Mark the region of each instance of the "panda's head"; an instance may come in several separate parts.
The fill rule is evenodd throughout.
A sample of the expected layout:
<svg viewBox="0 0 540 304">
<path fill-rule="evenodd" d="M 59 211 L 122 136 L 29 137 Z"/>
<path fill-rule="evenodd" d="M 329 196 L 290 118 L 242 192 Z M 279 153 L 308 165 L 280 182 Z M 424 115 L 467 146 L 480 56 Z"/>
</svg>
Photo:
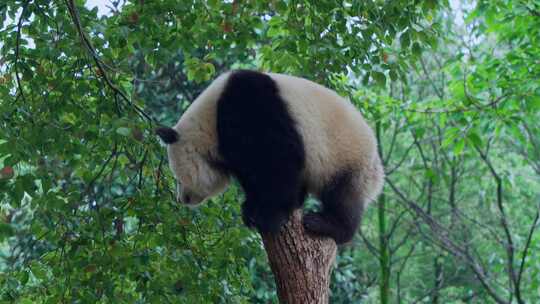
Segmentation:
<svg viewBox="0 0 540 304">
<path fill-rule="evenodd" d="M 195 206 L 202 203 L 205 199 L 218 194 L 224 191 L 228 185 L 229 179 L 228 175 L 217 168 L 212 163 L 211 157 L 207 148 L 199 142 L 197 136 L 193 134 L 183 134 L 172 128 L 165 128 L 156 129 L 157 135 L 167 144 L 167 148 L 169 165 L 177 181 L 177 201 L 190 206 Z"/>
</svg>

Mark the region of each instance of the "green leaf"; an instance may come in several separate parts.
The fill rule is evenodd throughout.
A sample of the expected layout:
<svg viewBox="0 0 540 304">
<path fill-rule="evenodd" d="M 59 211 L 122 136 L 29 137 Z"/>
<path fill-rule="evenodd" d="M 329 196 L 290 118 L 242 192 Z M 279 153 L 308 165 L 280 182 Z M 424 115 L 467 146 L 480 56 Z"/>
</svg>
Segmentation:
<svg viewBox="0 0 540 304">
<path fill-rule="evenodd" d="M 409 32 L 405 32 L 401 34 L 400 39 L 400 43 L 402 48 L 408 48 L 410 44 L 410 37 Z"/>
<path fill-rule="evenodd" d="M 116 129 L 116 133 L 117 133 L 123 136 L 129 136 L 131 132 L 129 128 L 123 127 L 121 127 Z"/>
<path fill-rule="evenodd" d="M 27 271 L 22 271 L 22 273 L 19 280 L 20 280 L 21 285 L 26 285 L 27 281 L 28 283 L 29 277 L 29 272 Z"/>
<path fill-rule="evenodd" d="M 267 33 L 268 37 L 273 38 L 278 36 L 283 32 L 281 28 L 277 27 L 270 27 Z"/>
<path fill-rule="evenodd" d="M 6 223 L 0 222 L 0 241 L 3 241 L 4 239 L 9 237 L 13 235 L 14 234 L 14 230 L 12 226 L 10 224 Z"/>
<path fill-rule="evenodd" d="M 41 280 L 45 280 L 47 277 L 47 272 L 43 265 L 42 266 L 39 262 L 35 262 L 31 267 L 32 274 L 38 279 Z"/>
<path fill-rule="evenodd" d="M 453 127 L 452 128 L 448 128 L 445 133 L 444 136 L 442 144 L 443 148 L 445 148 L 447 147 L 454 142 L 457 137 L 461 134 L 461 130 L 459 128 Z"/>
<path fill-rule="evenodd" d="M 377 82 L 377 84 L 381 85 L 385 85 L 386 83 L 386 75 L 385 77 L 384 73 L 377 71 L 372 71 L 371 76 L 372 74 L 373 79 Z"/>
<path fill-rule="evenodd" d="M 398 76 L 397 72 L 393 69 L 392 68 L 389 72 L 390 79 L 393 81 L 396 81 L 398 78 Z"/>
<path fill-rule="evenodd" d="M 467 137 L 474 145 L 478 147 L 482 147 L 482 141 L 479 135 L 475 132 L 469 132 L 467 136 Z"/>
<path fill-rule="evenodd" d="M 536 111 L 540 111 L 540 96 L 534 96 L 527 104 L 527 105 L 533 112 Z"/>
<path fill-rule="evenodd" d="M 455 155 L 460 155 L 462 152 L 465 146 L 465 141 L 466 140 L 460 139 L 455 143 L 453 151 Z"/>
<path fill-rule="evenodd" d="M 420 57 L 422 54 L 422 49 L 419 44 L 418 42 L 414 42 L 412 47 L 412 51 L 415 56 Z"/>
</svg>

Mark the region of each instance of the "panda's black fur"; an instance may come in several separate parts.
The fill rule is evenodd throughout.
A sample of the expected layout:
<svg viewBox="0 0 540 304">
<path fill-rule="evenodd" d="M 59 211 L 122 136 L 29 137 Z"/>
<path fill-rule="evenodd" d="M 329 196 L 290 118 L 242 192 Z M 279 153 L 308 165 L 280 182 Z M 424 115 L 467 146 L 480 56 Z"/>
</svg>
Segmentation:
<svg viewBox="0 0 540 304">
<path fill-rule="evenodd" d="M 301 178 L 301 173 L 305 164 L 305 149 L 302 139 L 295 126 L 295 122 L 288 112 L 286 104 L 278 94 L 278 88 L 273 80 L 267 75 L 252 71 L 237 71 L 231 75 L 221 96 L 218 100 L 217 117 L 218 146 L 219 152 L 229 170 L 237 179 L 245 192 L 246 200 L 243 205 L 243 216 L 245 224 L 258 229 L 263 232 L 277 232 L 282 224 L 286 222 L 292 210 L 301 206 L 305 198 L 305 192 Z"/>
</svg>

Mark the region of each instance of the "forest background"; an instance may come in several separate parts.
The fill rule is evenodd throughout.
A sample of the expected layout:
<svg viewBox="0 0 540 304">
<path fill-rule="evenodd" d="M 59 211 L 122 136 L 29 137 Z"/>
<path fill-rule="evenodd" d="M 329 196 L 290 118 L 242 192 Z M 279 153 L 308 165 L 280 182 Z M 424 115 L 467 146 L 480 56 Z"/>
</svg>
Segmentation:
<svg viewBox="0 0 540 304">
<path fill-rule="evenodd" d="M 340 248 L 331 282 L 331 303 L 540 303 L 540 294 L 540 38 L 540 0 L 451 1 L 265 1 L 112 1 L 105 13 L 86 1 L 2 0 L 0 10 L 0 303 L 277 303 L 275 287 L 259 235 L 241 225 L 239 203 L 243 196 L 237 185 L 196 211 L 174 203 L 174 181 L 168 168 L 165 149 L 152 132 L 157 125 L 171 125 L 215 76 L 232 68 L 252 68 L 292 74 L 323 83 L 351 100 L 376 130 L 387 176 L 384 194 L 368 208 L 361 229 L 351 245 Z"/>
</svg>

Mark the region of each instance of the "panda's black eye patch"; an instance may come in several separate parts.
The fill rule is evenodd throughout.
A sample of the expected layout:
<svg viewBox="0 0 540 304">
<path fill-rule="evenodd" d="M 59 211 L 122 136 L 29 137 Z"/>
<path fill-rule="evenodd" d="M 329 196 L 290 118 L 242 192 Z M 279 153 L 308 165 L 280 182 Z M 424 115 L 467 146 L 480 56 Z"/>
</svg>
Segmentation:
<svg viewBox="0 0 540 304">
<path fill-rule="evenodd" d="M 170 144 L 174 143 L 179 140 L 178 139 L 179 135 L 174 129 L 166 127 L 161 127 L 156 129 L 156 133 L 166 144 Z"/>
</svg>

